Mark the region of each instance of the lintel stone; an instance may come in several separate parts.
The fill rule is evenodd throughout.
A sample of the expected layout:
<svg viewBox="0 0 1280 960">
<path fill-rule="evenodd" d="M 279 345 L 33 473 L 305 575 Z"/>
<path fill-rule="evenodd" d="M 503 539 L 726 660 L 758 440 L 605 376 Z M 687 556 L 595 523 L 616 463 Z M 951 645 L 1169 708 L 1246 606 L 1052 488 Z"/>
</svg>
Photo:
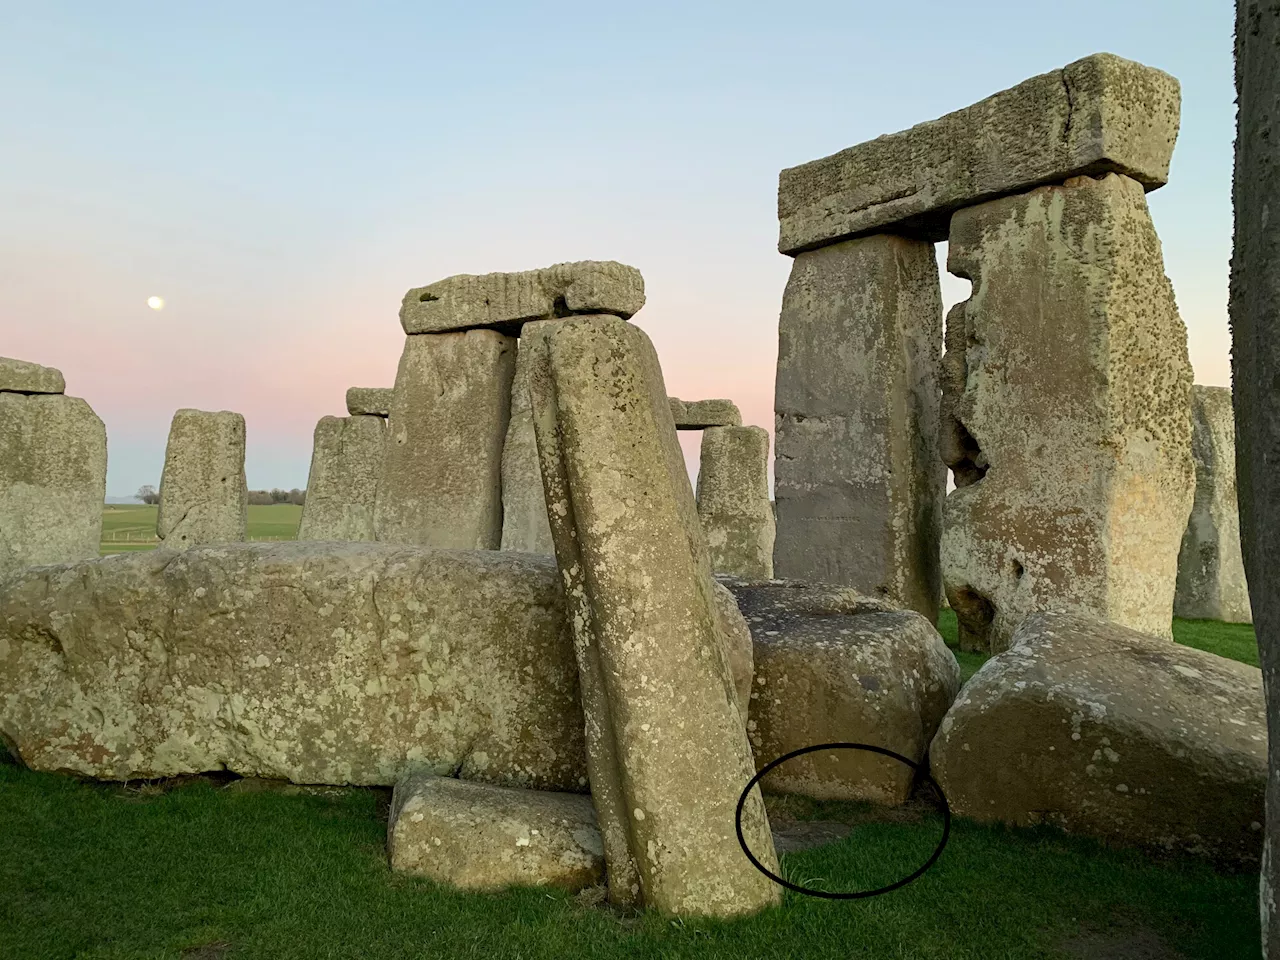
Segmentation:
<svg viewBox="0 0 1280 960">
<path fill-rule="evenodd" d="M 697 401 L 683 401 L 673 396 L 668 399 L 677 430 L 701 430 L 713 427 L 730 426 L 742 426 L 742 419 L 739 409 L 732 401 L 725 399 L 713 399 Z"/>
<path fill-rule="evenodd" d="M 370 415 L 385 418 L 389 417 L 393 392 L 393 388 L 352 387 L 347 390 L 346 397 L 347 412 L 352 416 Z"/>
<path fill-rule="evenodd" d="M 12 392 L 30 394 L 63 394 L 65 390 L 65 381 L 62 373 L 57 369 L 12 358 L 0 357 L 0 392 Z"/>
</svg>

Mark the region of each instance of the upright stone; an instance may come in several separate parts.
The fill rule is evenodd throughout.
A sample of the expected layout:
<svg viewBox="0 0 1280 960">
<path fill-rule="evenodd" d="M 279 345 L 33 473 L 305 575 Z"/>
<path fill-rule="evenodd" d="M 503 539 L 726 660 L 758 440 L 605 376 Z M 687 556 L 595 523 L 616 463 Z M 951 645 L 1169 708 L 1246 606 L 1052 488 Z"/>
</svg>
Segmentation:
<svg viewBox="0 0 1280 960">
<path fill-rule="evenodd" d="M 1275 198 L 1280 195 L 1280 143 L 1275 136 L 1280 100 L 1280 9 L 1259 0 L 1237 0 L 1235 48 L 1238 105 L 1233 199 L 1235 226 L 1229 309 L 1233 337 L 1232 358 L 1237 446 L 1236 456 L 1242 545 L 1261 660 L 1269 736 L 1269 768 L 1260 892 L 1263 956 L 1280 959 L 1280 910 L 1276 910 L 1280 887 L 1280 700 L 1280 590 L 1276 589 L 1276 571 L 1280 569 L 1280 432 L 1280 228 L 1275 215 Z"/>
<path fill-rule="evenodd" d="M 0 389 L 0 579 L 24 567 L 77 561 L 99 555 L 107 459 L 105 426 L 83 399 L 35 391 L 12 392 Z M 34 387 L 61 384 L 63 375 L 51 368 L 0 360 L 0 385 Z M 8 376 L 16 370 L 22 377 Z"/>
<path fill-rule="evenodd" d="M 396 379 L 384 459 L 378 485 L 375 509 L 376 538 L 385 542 L 413 543 L 444 549 L 498 549 L 501 541 L 501 470 L 502 448 L 509 418 L 511 387 L 516 353 L 514 340 L 491 329 L 407 336 Z"/>
<path fill-rule="evenodd" d="M 297 540 L 371 541 L 376 539 L 374 512 L 378 479 L 385 451 L 386 421 L 377 415 L 361 415 L 342 418 L 326 416 L 319 421 L 314 432 L 313 451 L 305 500 Z"/>
<path fill-rule="evenodd" d="M 698 511 L 709 548 L 712 567 L 717 572 L 748 578 L 771 579 L 773 575 L 773 551 L 775 539 L 775 522 L 769 496 L 767 471 L 769 451 L 769 436 L 763 428 L 752 426 L 718 426 L 703 431 L 697 491 Z"/>
<path fill-rule="evenodd" d="M 938 567 L 939 514 L 946 473 L 938 458 L 938 359 L 942 335 L 941 294 L 932 244 L 883 234 L 835 244 L 796 257 L 781 308 L 775 403 L 775 483 L 777 526 L 774 567 L 778 577 L 849 585 L 870 596 L 884 597 L 936 621 L 940 579 Z"/>
<path fill-rule="evenodd" d="M 952 219 L 948 269 L 973 281 L 972 296 L 949 313 L 943 389 L 943 454 L 958 484 L 945 503 L 942 561 L 948 599 L 959 620 L 963 647 L 1003 651 L 1019 622 L 1032 611 L 1051 610 L 1089 615 L 1151 634 L 1169 637 L 1178 551 L 1193 497 L 1189 418 L 1191 378 L 1186 339 L 1140 183 L 1111 173 L 1099 179 L 1081 178 L 959 211 Z"/>
<path fill-rule="evenodd" d="M 745 914 L 778 902 L 779 890 L 744 857 L 734 833 L 734 814 L 739 793 L 753 773 L 753 760 L 736 694 L 707 553 L 653 344 L 638 328 L 611 317 L 572 318 L 542 329 L 528 346 L 535 355 L 530 387 L 548 510 L 574 631 L 587 725 L 588 770 L 614 899 L 642 901 L 664 913 L 727 916 Z M 771 868 L 776 861 L 763 804 L 756 791 L 748 799 L 743 818 L 743 833 L 754 854 Z"/>
<path fill-rule="evenodd" d="M 244 470 L 245 454 L 245 421 L 241 414 L 226 411 L 209 412 L 186 408 L 176 411 L 171 424 L 159 493 L 160 499 L 157 520 L 157 534 L 166 546 L 182 549 L 199 544 L 245 540 L 247 524 L 247 489 Z"/>
<path fill-rule="evenodd" d="M 1249 624 L 1252 618 L 1241 548 L 1236 486 L 1235 429 L 1230 389 L 1195 385 L 1192 391 L 1192 451 L 1195 468 L 1195 496 L 1190 519 L 1183 537 L 1179 560 L 1174 612 L 1178 616 Z"/>
<path fill-rule="evenodd" d="M 529 394 L 530 355 L 526 345 L 531 342 L 538 328 L 555 320 L 530 322 L 523 327 L 517 356 L 511 398 L 511 416 L 502 453 L 502 506 L 503 512 L 501 549 L 544 554 L 555 553 L 548 517 Z"/>
</svg>

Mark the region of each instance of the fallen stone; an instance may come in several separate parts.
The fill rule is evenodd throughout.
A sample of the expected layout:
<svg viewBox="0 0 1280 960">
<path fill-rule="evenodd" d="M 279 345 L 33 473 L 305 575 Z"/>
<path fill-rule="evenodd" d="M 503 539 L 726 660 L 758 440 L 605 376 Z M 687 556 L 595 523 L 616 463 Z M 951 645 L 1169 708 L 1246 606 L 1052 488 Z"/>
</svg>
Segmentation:
<svg viewBox="0 0 1280 960">
<path fill-rule="evenodd" d="M 960 687 L 959 666 L 937 631 L 919 613 L 886 609 L 883 602 L 824 585 L 725 579 L 745 617 L 754 639 L 754 680 L 748 728 L 758 770 L 791 751 L 815 744 L 838 742 L 867 743 L 889 749 L 919 763 Z M 818 752 L 788 761 L 764 778 L 766 792 L 802 794 L 814 798 L 901 804 L 909 798 L 915 779 L 913 770 L 895 760 L 863 751 L 835 750 Z"/>
<path fill-rule="evenodd" d="M 376 539 L 374 518 L 377 484 L 385 453 L 386 421 L 379 416 L 361 415 L 344 418 L 326 416 L 319 421 L 314 432 L 313 451 L 305 499 L 297 540 L 370 541 Z"/>
<path fill-rule="evenodd" d="M 62 373 L 54 368 L 6 357 L 0 357 L 0 392 L 12 392 L 30 394 L 63 394 L 65 390 L 65 381 Z"/>
<path fill-rule="evenodd" d="M 771 578 L 773 574 L 773 553 L 775 537 L 775 522 L 769 498 L 768 475 L 769 435 L 762 427 L 710 427 L 703 432 L 697 490 L 697 507 L 709 548 L 712 567 L 715 571 L 743 577 Z"/>
<path fill-rule="evenodd" d="M 604 880 L 603 848 L 590 797 L 584 795 L 513 789 L 417 773 L 398 783 L 393 797 L 388 830 L 389 856 L 392 870 L 417 874 L 464 889 L 490 891 L 512 886 L 556 886 L 575 893 Z"/>
<path fill-rule="evenodd" d="M 1039 614 L 1024 620 L 1008 651 L 988 661 L 964 687 L 930 747 L 931 769 L 956 815 L 1020 825 L 1049 823 L 1071 832 L 1139 846 L 1204 855 L 1220 860 L 1257 862 L 1262 839 L 1267 739 L 1260 670 L 1103 621 L 1069 615 Z"/>
<path fill-rule="evenodd" d="M 958 211 L 953 219 L 948 269 L 973 281 L 972 296 L 949 313 L 943 375 L 941 453 L 955 475 L 956 488 L 945 501 L 941 557 L 947 595 L 960 623 L 960 644 L 967 649 L 1004 650 L 1021 619 L 1035 611 L 1079 612 L 1169 638 L 1178 554 L 1192 500 L 1190 397 L 1192 378 L 1186 339 L 1140 183 L 1111 173 L 1098 180 L 1083 178 Z"/>
<path fill-rule="evenodd" d="M 392 785 L 409 772 L 426 771 L 511 786 L 584 791 L 587 786 L 577 668 L 553 559 L 498 551 L 451 552 L 376 543 L 221 543 L 178 552 L 169 549 L 25 570 L 0 583 L 0 731 L 29 767 L 112 780 L 150 779 L 213 771 L 315 784 Z"/>
<path fill-rule="evenodd" d="M 510 413 L 510 396 L 516 356 L 516 341 L 493 330 L 471 330 L 407 337 L 397 375 L 384 460 L 378 484 L 375 512 L 376 537 L 383 542 L 412 543 L 443 549 L 499 549 L 502 529 L 501 478 L 502 450 Z"/>
<path fill-rule="evenodd" d="M 516 361 L 511 400 L 511 413 L 502 454 L 502 528 L 501 549 L 547 554 L 554 554 L 554 547 L 548 517 L 529 395 L 529 352 L 524 345 L 530 342 L 538 327 L 557 320 L 529 322 L 523 330 Z"/>
<path fill-rule="evenodd" d="M 725 399 L 713 399 L 697 401 L 683 401 L 677 398 L 671 397 L 669 402 L 676 429 L 681 430 L 701 430 L 712 427 L 729 426 L 740 426 L 742 422 L 740 411 L 732 401 Z"/>
<path fill-rule="evenodd" d="M 107 461 L 106 427 L 83 399 L 55 395 L 0 392 L 0 578 L 29 566 L 68 562 L 97 556 L 100 544 Z"/>
<path fill-rule="evenodd" d="M 938 363 L 942 326 L 941 296 L 935 254 L 930 243 L 881 235 L 836 244 L 796 257 L 782 302 L 775 396 L 775 486 L 777 521 L 774 575 L 791 579 L 839 583 L 917 611 L 934 623 L 941 584 L 938 556 L 941 502 L 945 491 L 946 468 L 938 459 Z"/>
<path fill-rule="evenodd" d="M 172 420 L 160 486 L 156 536 L 167 546 L 182 549 L 199 544 L 245 540 L 247 526 L 247 488 L 244 469 L 245 451 L 245 421 L 241 414 L 226 411 L 210 412 L 179 408 Z"/>
<path fill-rule="evenodd" d="M 1195 466 L 1195 496 L 1189 522 L 1180 549 L 1174 611 L 1177 617 L 1244 623 L 1253 622 L 1241 548 L 1236 486 L 1235 427 L 1230 389 L 1195 385 L 1192 391 L 1192 453 Z"/>
<path fill-rule="evenodd" d="M 1093 55 L 1033 78 L 942 118 L 854 146 L 827 157 L 781 171 L 779 182 L 780 251 L 790 256 L 857 235 L 888 232 L 933 241 L 947 240 L 950 215 L 958 209 L 1078 176 L 1116 172 L 1132 178 L 1149 191 L 1165 184 L 1179 126 L 1180 90 L 1177 79 L 1155 69 L 1105 53 Z"/>
<path fill-rule="evenodd" d="M 733 827 L 738 795 L 755 770 L 738 702 L 708 556 L 656 354 L 642 330 L 613 317 L 570 318 L 544 328 L 527 344 L 532 354 L 530 393 L 551 527 L 574 634 L 582 685 L 591 790 L 604 844 L 611 898 L 646 904 L 668 914 L 729 916 L 750 913 L 779 901 L 779 890 L 742 855 Z M 744 838 L 760 861 L 776 871 L 776 858 L 760 793 L 752 791 L 741 818 Z"/>
<path fill-rule="evenodd" d="M 523 323 L 575 314 L 611 314 L 627 319 L 644 306 L 644 281 L 638 269 L 612 261 L 582 261 L 522 272 L 453 276 L 424 287 L 410 289 L 404 296 L 400 317 L 405 334 L 434 333 L 476 327 L 491 327 L 516 336 Z"/>
<path fill-rule="evenodd" d="M 389 417 L 394 391 L 390 388 L 351 387 L 346 391 L 346 404 L 349 415 L 360 416 L 367 415 L 385 418 Z"/>
</svg>

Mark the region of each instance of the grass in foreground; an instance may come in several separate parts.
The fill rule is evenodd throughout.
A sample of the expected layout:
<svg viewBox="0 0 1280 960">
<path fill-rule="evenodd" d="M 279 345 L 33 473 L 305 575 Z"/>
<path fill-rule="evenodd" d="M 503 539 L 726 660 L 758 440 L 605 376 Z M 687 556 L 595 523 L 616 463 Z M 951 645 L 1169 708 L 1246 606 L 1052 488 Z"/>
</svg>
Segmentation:
<svg viewBox="0 0 1280 960">
<path fill-rule="evenodd" d="M 958 821 L 939 864 L 919 881 L 891 894 L 864 901 L 830 902 L 789 894 L 781 907 L 737 922 L 673 921 L 650 915 L 621 915 L 549 889 L 518 889 L 496 894 L 463 894 L 421 879 L 390 874 L 385 858 L 385 793 L 357 789 L 325 797 L 229 791 L 201 778 L 166 792 L 79 783 L 71 779 L 0 765 L 0 954 L 7 958 L 375 958 L 742 958 L 746 957 L 995 960 L 1039 957 L 1130 956 L 1104 950 L 1129 941 L 1167 947 L 1159 956 L 1228 960 L 1259 956 L 1255 874 L 1227 876 L 1186 860 L 1161 864 L 1054 832 L 993 829 Z M 900 809 L 859 825 L 844 841 L 784 858 L 789 878 L 832 890 L 881 884 L 923 862 L 939 837 L 940 825 L 932 811 Z M 821 804 L 809 813 L 831 819 L 833 804 Z"/>
<path fill-rule="evenodd" d="M 103 555 L 120 552 L 153 549 L 158 545 L 155 538 L 157 507 L 153 505 L 109 504 L 104 507 L 102 540 L 99 550 Z M 296 538 L 302 510 L 301 506 L 290 504 L 248 505 L 247 539 L 252 540 L 291 540 Z"/>
</svg>

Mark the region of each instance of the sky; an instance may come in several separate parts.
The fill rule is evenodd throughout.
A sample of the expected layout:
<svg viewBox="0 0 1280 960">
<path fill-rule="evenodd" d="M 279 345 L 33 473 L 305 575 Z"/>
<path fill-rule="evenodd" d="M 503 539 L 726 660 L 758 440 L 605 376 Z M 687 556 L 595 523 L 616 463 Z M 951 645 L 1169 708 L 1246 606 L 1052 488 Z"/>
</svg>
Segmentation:
<svg viewBox="0 0 1280 960">
<path fill-rule="evenodd" d="M 110 496 L 159 482 L 169 421 L 178 407 L 239 410 L 247 418 L 249 487 L 305 486 L 315 421 L 343 413 L 346 387 L 392 385 L 403 338 L 397 313 L 404 290 L 459 273 L 523 270 L 576 259 L 618 259 L 644 272 L 648 303 L 634 319 L 656 343 L 669 392 L 682 398 L 732 397 L 748 422 L 771 428 L 778 311 L 791 260 L 777 253 L 776 189 L 779 170 L 936 117 L 1091 53 L 1107 51 L 1169 71 L 1182 82 L 1182 124 L 1168 185 L 1148 197 L 1183 317 L 1198 383 L 1229 385 L 1227 292 L 1234 109 L 1231 0 L 1030 0 L 773 2 L 517 3 L 73 3 L 0 1 L 0 85 L 6 106 L 0 132 L 0 354 L 57 367 L 107 423 Z M 944 301 L 964 299 L 968 283 L 944 276 Z"/>
</svg>

